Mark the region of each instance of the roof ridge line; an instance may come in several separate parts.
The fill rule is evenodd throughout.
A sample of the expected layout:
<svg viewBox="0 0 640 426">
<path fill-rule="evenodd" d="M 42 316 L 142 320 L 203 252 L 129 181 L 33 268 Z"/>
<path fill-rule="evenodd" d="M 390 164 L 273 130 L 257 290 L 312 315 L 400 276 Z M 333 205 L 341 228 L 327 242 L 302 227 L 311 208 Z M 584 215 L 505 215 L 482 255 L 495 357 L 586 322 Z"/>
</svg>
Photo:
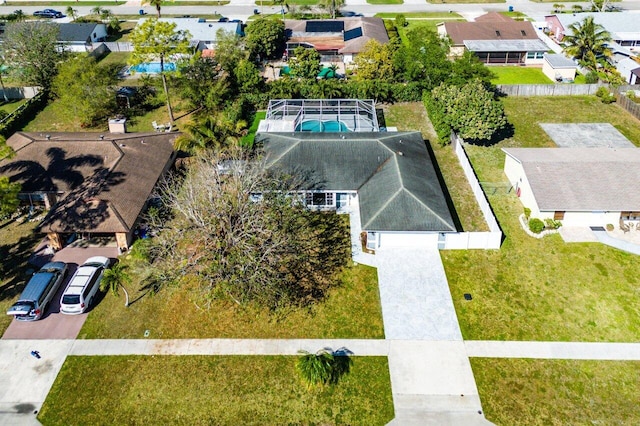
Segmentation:
<svg viewBox="0 0 640 426">
<path fill-rule="evenodd" d="M 396 198 L 403 188 L 402 187 L 395 191 L 395 192 L 392 196 L 387 199 L 387 200 L 377 211 L 371 218 L 367 223 L 361 225 L 361 228 L 366 230 L 369 223 L 373 222 L 386 207 L 390 204 L 392 200 Z"/>
<path fill-rule="evenodd" d="M 103 200 L 110 206 L 119 222 L 120 222 L 127 231 L 130 231 L 131 229 L 125 222 L 112 200 Z"/>
<path fill-rule="evenodd" d="M 446 225 L 448 225 L 448 224 L 439 214 L 435 213 L 433 209 L 432 209 L 424 203 L 417 197 L 408 189 L 406 187 L 402 186 L 401 190 L 403 190 L 409 195 L 413 198 L 427 210 L 432 213 L 434 217 L 438 218 L 440 222 Z"/>
</svg>

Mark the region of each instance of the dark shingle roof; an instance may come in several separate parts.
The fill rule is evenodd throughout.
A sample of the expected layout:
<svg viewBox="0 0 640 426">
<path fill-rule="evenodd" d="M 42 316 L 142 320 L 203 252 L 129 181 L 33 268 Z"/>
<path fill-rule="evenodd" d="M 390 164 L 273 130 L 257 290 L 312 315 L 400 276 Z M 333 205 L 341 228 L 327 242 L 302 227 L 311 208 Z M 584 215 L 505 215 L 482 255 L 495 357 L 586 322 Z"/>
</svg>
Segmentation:
<svg viewBox="0 0 640 426">
<path fill-rule="evenodd" d="M 257 135 L 256 141 L 264 146 L 267 167 L 287 172 L 300 174 L 308 179 L 307 189 L 345 191 L 358 191 L 361 218 L 363 229 L 374 231 L 456 231 L 455 227 L 433 165 L 420 132 L 360 132 L 338 133 L 297 133 L 263 133 Z"/>
<path fill-rule="evenodd" d="M 178 133 L 149 133 L 105 134 L 102 141 L 97 133 L 50 133 L 48 140 L 44 134 L 19 132 L 6 141 L 17 152 L 14 158 L 0 162 L 0 173 L 9 176 L 10 181 L 22 183 L 22 192 L 59 192 L 64 196 L 49 213 L 41 225 L 41 229 L 46 232 L 128 232 L 135 223 L 157 181 L 173 159 L 173 141 Z"/>
<path fill-rule="evenodd" d="M 87 42 L 90 38 L 94 30 L 97 25 L 102 25 L 104 24 L 92 23 L 63 23 L 59 25 L 60 30 L 58 36 L 58 41 L 65 42 Z"/>
<path fill-rule="evenodd" d="M 476 22 L 444 22 L 445 32 L 451 37 L 454 45 L 462 45 L 466 41 L 488 41 L 493 40 L 497 41 L 512 40 L 537 40 L 538 37 L 532 24 L 527 21 L 516 21 L 512 19 L 504 20 L 490 20 L 477 19 Z"/>
</svg>

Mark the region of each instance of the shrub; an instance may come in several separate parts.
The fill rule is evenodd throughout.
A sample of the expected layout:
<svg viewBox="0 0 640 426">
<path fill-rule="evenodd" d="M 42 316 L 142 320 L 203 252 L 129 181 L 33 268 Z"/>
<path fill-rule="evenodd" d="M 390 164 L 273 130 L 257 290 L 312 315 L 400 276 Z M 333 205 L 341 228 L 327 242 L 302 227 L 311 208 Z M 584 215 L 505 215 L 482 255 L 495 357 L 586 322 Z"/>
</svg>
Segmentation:
<svg viewBox="0 0 640 426">
<path fill-rule="evenodd" d="M 607 224 L 606 226 L 606 230 L 611 232 L 612 231 L 614 230 L 614 225 L 612 224 Z"/>
<path fill-rule="evenodd" d="M 548 218 L 544 220 L 545 226 L 548 229 L 557 229 L 561 226 L 561 222 L 550 218 Z"/>
<path fill-rule="evenodd" d="M 608 104 L 614 102 L 615 102 L 615 98 L 614 94 L 610 92 L 608 88 L 607 88 L 603 86 L 599 88 L 598 89 L 595 95 L 600 98 L 603 103 Z"/>
<path fill-rule="evenodd" d="M 531 209 L 525 207 L 524 210 L 524 214 L 526 219 L 529 220 L 531 213 Z"/>
<path fill-rule="evenodd" d="M 591 71 L 585 75 L 585 83 L 588 84 L 594 84 L 598 83 L 599 79 L 598 73 Z"/>
<path fill-rule="evenodd" d="M 408 23 L 405 16 L 402 14 L 398 14 L 395 18 L 395 23 L 397 27 L 404 27 L 408 25 Z"/>
<path fill-rule="evenodd" d="M 534 218 L 530 219 L 528 224 L 531 232 L 538 234 L 544 230 L 545 226 L 544 222 L 541 220 L 537 218 Z"/>
</svg>

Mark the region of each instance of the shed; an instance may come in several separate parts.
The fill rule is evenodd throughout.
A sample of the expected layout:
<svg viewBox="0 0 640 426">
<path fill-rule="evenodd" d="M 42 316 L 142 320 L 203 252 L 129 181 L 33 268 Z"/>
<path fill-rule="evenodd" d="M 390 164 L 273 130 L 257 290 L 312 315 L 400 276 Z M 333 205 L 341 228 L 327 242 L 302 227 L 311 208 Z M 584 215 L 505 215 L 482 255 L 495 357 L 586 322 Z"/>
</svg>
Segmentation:
<svg viewBox="0 0 640 426">
<path fill-rule="evenodd" d="M 542 71 L 547 77 L 553 81 L 564 82 L 572 82 L 574 81 L 577 69 L 577 65 L 571 60 L 560 54 L 553 54 L 545 53 Z"/>
</svg>

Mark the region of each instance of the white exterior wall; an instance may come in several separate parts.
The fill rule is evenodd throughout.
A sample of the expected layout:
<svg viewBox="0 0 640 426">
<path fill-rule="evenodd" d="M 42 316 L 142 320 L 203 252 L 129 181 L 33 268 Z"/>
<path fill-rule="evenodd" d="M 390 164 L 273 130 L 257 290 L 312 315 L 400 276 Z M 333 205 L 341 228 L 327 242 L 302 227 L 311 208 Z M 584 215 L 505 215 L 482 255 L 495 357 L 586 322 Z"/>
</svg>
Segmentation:
<svg viewBox="0 0 640 426">
<path fill-rule="evenodd" d="M 88 46 L 85 43 L 75 42 L 73 43 L 64 43 L 63 46 L 64 51 L 71 52 L 85 52 L 85 54 L 88 50 Z"/>
<path fill-rule="evenodd" d="M 352 63 L 354 60 L 354 55 L 350 53 L 347 53 L 343 54 L 343 62 L 346 64 Z"/>
<path fill-rule="evenodd" d="M 575 212 L 567 211 L 564 215 L 564 219 L 560 221 L 562 225 L 567 227 L 576 226 L 605 226 L 608 224 L 612 224 L 617 227 L 618 226 L 621 212 L 620 211 L 612 212 Z M 542 211 L 539 217 L 543 220 L 546 218 L 554 218 L 554 211 Z"/>
<path fill-rule="evenodd" d="M 534 217 L 540 217 L 540 212 L 536 201 L 525 173 L 521 163 L 517 161 L 512 157 L 508 155 L 505 155 L 505 163 L 504 170 L 505 174 L 517 193 L 520 193 L 519 197 L 523 206 L 531 209 L 531 215 Z M 551 216 L 553 218 L 553 212 Z"/>
<path fill-rule="evenodd" d="M 551 66 L 546 60 L 544 60 L 542 70 L 547 77 L 553 81 L 557 81 L 555 79 L 556 74 L 560 75 L 563 79 L 574 80 L 576 72 L 576 68 L 570 69 L 572 68 L 566 68 L 556 69 Z"/>
<path fill-rule="evenodd" d="M 545 62 L 543 58 L 537 59 L 533 59 L 527 58 L 525 55 L 525 62 L 524 60 L 525 65 L 536 66 L 541 66 Z"/>
<path fill-rule="evenodd" d="M 465 47 L 463 46 L 452 46 L 450 49 L 449 55 L 452 57 L 460 57 L 464 54 L 465 50 Z"/>
<path fill-rule="evenodd" d="M 502 232 L 461 232 L 457 233 L 449 233 L 445 234 L 445 240 L 444 249 L 450 250 L 463 249 L 499 249 L 502 238 Z"/>
<path fill-rule="evenodd" d="M 439 233 L 436 232 L 432 233 L 406 233 L 376 232 L 378 240 L 378 247 L 382 247 L 386 248 L 393 247 L 438 247 L 438 237 Z"/>
<path fill-rule="evenodd" d="M 97 24 L 94 30 L 91 35 L 91 41 L 94 42 L 105 40 L 107 36 L 107 32 L 106 25 L 104 24 Z"/>
</svg>

